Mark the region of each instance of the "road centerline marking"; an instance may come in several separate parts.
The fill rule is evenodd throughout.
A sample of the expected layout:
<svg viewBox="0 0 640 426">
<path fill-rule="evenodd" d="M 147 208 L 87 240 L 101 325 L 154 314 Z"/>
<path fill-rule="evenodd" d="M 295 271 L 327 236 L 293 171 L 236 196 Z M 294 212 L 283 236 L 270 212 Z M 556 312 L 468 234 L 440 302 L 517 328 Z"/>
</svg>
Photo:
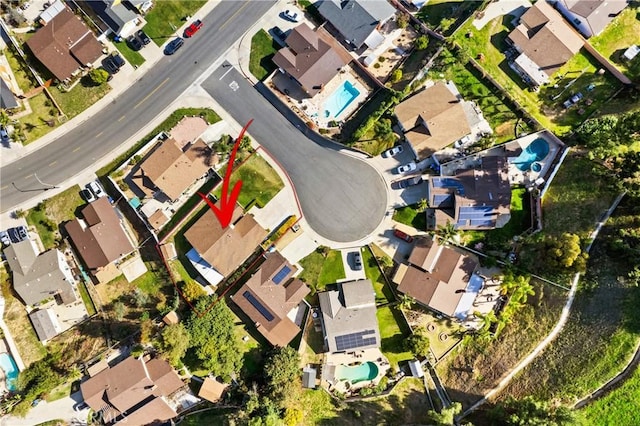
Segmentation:
<svg viewBox="0 0 640 426">
<path fill-rule="evenodd" d="M 165 84 L 169 81 L 170 78 L 168 77 L 154 89 L 144 98 L 137 104 L 134 107 L 134 109 L 137 108 L 147 100 Z"/>
<path fill-rule="evenodd" d="M 72 151 L 75 152 L 76 152 L 80 150 L 81 148 L 81 146 L 79 146 Z"/>
<path fill-rule="evenodd" d="M 230 23 L 236 15 L 238 15 L 244 8 L 250 4 L 251 3 L 247 2 L 230 17 L 225 23 L 220 26 L 220 30 L 224 29 L 224 27 Z"/>
<path fill-rule="evenodd" d="M 50 167 L 56 164 L 57 162 L 58 161 L 54 161 L 49 164 Z"/>
<path fill-rule="evenodd" d="M 125 115 L 121 116 L 118 120 L 118 122 L 122 121 L 125 117 Z"/>
<path fill-rule="evenodd" d="M 102 132 L 101 132 L 97 134 L 96 134 L 95 138 L 97 138 L 101 136 L 104 132 L 103 130 Z"/>
</svg>

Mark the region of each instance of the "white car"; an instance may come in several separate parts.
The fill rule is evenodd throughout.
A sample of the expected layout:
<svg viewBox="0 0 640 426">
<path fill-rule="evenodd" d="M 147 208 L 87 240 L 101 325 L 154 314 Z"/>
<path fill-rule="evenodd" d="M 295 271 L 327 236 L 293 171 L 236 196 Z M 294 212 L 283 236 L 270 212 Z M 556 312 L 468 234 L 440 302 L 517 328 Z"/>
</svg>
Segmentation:
<svg viewBox="0 0 640 426">
<path fill-rule="evenodd" d="M 402 174 L 407 172 L 414 171 L 417 169 L 417 166 L 415 162 L 410 162 L 410 163 L 403 165 L 397 168 L 397 172 L 398 174 Z"/>
<path fill-rule="evenodd" d="M 293 22 L 299 22 L 299 18 L 298 13 L 288 10 L 286 10 L 283 12 L 283 16 L 287 19 Z"/>
<path fill-rule="evenodd" d="M 382 156 L 385 157 L 394 157 L 394 156 L 403 152 L 403 147 L 400 145 L 396 146 L 395 146 L 388 150 L 383 152 Z"/>
<path fill-rule="evenodd" d="M 87 190 L 88 189 L 98 198 L 107 196 L 106 192 L 104 190 L 100 184 L 96 181 L 93 181 L 86 185 Z"/>
</svg>

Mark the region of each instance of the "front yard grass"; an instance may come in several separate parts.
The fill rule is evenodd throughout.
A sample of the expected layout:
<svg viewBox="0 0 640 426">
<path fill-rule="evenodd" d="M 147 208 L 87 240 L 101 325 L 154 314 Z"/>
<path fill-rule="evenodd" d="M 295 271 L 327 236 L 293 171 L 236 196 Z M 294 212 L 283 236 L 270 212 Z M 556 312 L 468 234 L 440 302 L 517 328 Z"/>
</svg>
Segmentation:
<svg viewBox="0 0 640 426">
<path fill-rule="evenodd" d="M 40 93 L 28 99 L 28 102 L 32 112 L 27 115 L 22 117 L 18 120 L 23 126 L 25 139 L 22 145 L 26 145 L 38 139 L 53 130 L 59 123 L 57 119 L 58 111 L 53 105 L 50 99 L 44 93 Z M 53 120 L 54 126 L 52 127 L 46 123 Z"/>
<path fill-rule="evenodd" d="M 371 280 L 375 291 L 375 299 L 376 305 L 382 305 L 394 300 L 394 296 L 391 290 L 385 281 L 383 273 L 376 262 L 373 252 L 367 247 L 362 252 L 362 259 L 367 279 Z M 384 257 L 388 255 L 383 253 Z"/>
<path fill-rule="evenodd" d="M 404 349 L 404 341 L 410 334 L 410 330 L 400 310 L 394 306 L 388 306 L 377 309 L 376 315 L 378 322 L 381 340 L 381 350 L 388 359 L 392 368 L 397 368 L 399 362 L 411 360 L 415 357 L 409 352 Z"/>
<path fill-rule="evenodd" d="M 325 257 L 318 249 L 299 261 L 303 269 L 302 273 L 298 277 L 307 283 L 311 287 L 312 295 L 319 291 L 323 291 L 327 284 L 331 284 L 336 282 L 341 279 L 345 278 L 345 272 L 340 250 L 329 250 Z"/>
<path fill-rule="evenodd" d="M 203 0 L 164 0 L 162 1 L 154 2 L 154 7 L 144 16 L 147 23 L 143 29 L 148 36 L 160 47 L 165 41 L 174 36 L 176 32 L 174 28 L 180 28 L 184 23 L 185 16 L 194 16 L 199 9 L 207 2 Z"/>
<path fill-rule="evenodd" d="M 37 206 L 29 210 L 26 214 L 26 219 L 28 224 L 35 227 L 46 250 L 56 247 L 56 239 L 60 237 L 60 233 L 58 227 L 63 223 L 74 219 L 76 211 L 85 203 L 79 195 L 80 188 L 76 185 L 57 195 L 42 202 Z"/>
<path fill-rule="evenodd" d="M 81 81 L 77 84 L 68 92 L 63 91 L 52 85 L 49 89 L 52 95 L 68 119 L 72 118 L 83 112 L 107 94 L 111 88 L 107 83 L 97 86 L 93 84 L 89 76 L 81 77 Z"/>
<path fill-rule="evenodd" d="M 398 142 L 399 138 L 395 133 L 394 137 L 387 140 L 381 139 L 376 137 L 375 134 L 374 129 L 372 128 L 359 140 L 353 144 L 353 147 L 360 150 L 365 152 L 375 157 L 375 156 L 379 155 L 386 150 L 394 146 Z"/>
<path fill-rule="evenodd" d="M 273 71 L 276 69 L 276 65 L 273 63 L 272 58 L 280 47 L 264 29 L 260 29 L 252 38 L 251 43 L 249 70 L 257 79 L 262 80 L 268 76 Z"/>
<path fill-rule="evenodd" d="M 141 53 L 130 48 L 128 44 L 124 40 L 119 42 L 113 41 L 114 45 L 126 60 L 135 68 L 141 66 L 145 61 L 145 59 Z"/>
<path fill-rule="evenodd" d="M 414 205 L 407 206 L 396 209 L 393 215 L 393 220 L 415 228 L 420 231 L 426 231 L 426 213 L 417 211 L 415 203 Z"/>
</svg>

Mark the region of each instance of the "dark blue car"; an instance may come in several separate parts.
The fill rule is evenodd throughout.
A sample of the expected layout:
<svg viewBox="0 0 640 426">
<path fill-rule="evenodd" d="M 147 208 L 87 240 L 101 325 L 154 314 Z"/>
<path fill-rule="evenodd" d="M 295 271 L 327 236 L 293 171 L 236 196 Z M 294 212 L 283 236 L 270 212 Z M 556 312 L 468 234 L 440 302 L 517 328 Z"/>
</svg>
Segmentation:
<svg viewBox="0 0 640 426">
<path fill-rule="evenodd" d="M 165 54 L 170 55 L 174 54 L 184 43 L 184 39 L 180 37 L 177 37 L 167 44 L 165 48 Z"/>
</svg>

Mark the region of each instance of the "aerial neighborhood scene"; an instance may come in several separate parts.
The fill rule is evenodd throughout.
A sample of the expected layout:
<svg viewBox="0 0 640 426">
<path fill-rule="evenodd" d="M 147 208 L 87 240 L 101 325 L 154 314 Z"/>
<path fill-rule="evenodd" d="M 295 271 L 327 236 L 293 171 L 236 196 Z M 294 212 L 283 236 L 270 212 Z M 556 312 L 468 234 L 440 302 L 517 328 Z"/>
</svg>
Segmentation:
<svg viewBox="0 0 640 426">
<path fill-rule="evenodd" d="M 640 425 L 640 1 L 627 0 L 1 0 L 0 9 L 0 426 L 73 425 Z"/>
</svg>

